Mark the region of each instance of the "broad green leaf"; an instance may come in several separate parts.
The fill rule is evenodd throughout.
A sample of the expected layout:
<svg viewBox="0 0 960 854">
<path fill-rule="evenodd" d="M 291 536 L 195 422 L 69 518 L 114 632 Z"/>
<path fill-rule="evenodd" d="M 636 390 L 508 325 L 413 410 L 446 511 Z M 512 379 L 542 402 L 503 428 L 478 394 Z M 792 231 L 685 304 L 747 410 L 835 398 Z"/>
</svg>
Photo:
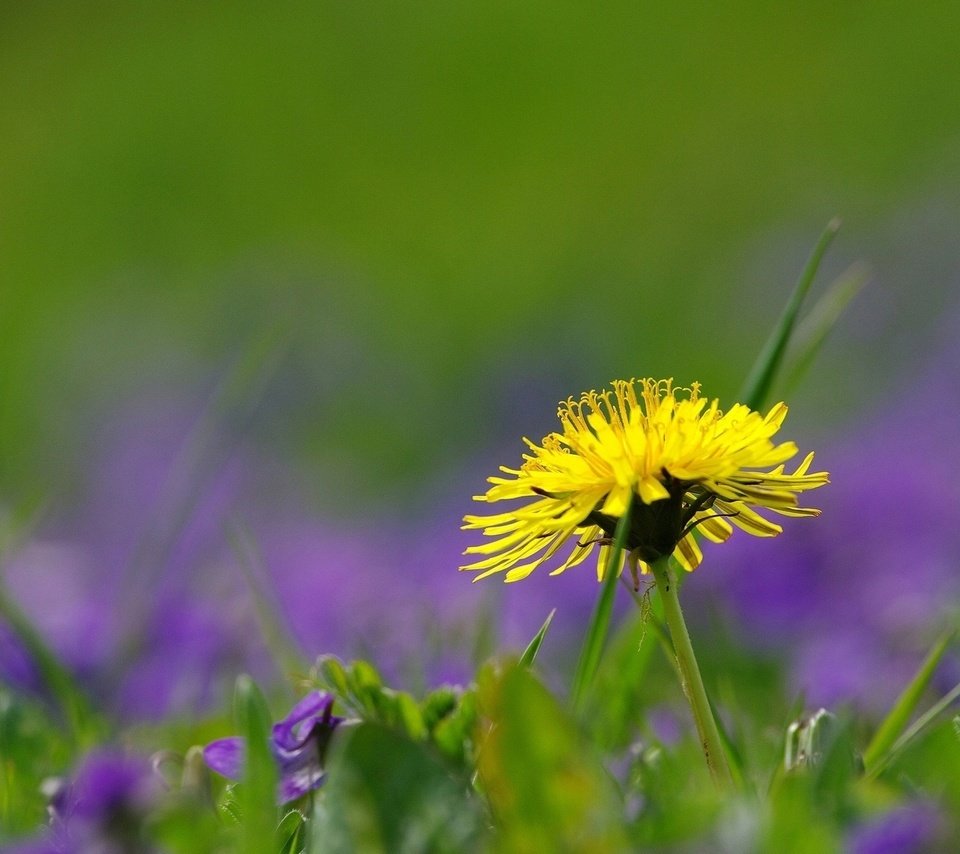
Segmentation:
<svg viewBox="0 0 960 854">
<path fill-rule="evenodd" d="M 863 760 L 867 770 L 872 773 L 875 767 L 885 761 L 885 756 L 891 749 L 899 736 L 903 733 L 935 671 L 954 638 L 956 630 L 951 629 L 936 642 L 914 676 L 897 699 L 890 711 L 880 725 L 863 754 Z"/>
<path fill-rule="evenodd" d="M 530 642 L 521 656 L 519 662 L 523 667 L 531 667 L 537 656 L 545 636 L 548 630 L 556 612 L 556 607 L 551 611 L 537 633 Z"/>
<path fill-rule="evenodd" d="M 764 405 L 781 366 L 785 352 L 795 327 L 800 309 L 827 249 L 841 226 L 839 220 L 835 219 L 829 223 L 819 239 L 773 331 L 763 347 L 738 396 L 738 401 L 757 411 Z"/>
<path fill-rule="evenodd" d="M 237 727 L 246 744 L 243 782 L 236 789 L 240 819 L 238 849 L 243 854 L 260 854 L 276 850 L 277 807 L 276 802 L 278 777 L 276 764 L 270 749 L 272 721 L 266 702 L 259 688 L 249 676 L 241 675 L 237 680 L 234 697 L 234 711 Z"/>
<path fill-rule="evenodd" d="M 471 794 L 468 781 L 453 774 L 427 744 L 414 742 L 400 734 L 378 724 L 366 723 L 344 732 L 328 761 L 328 779 L 311 821 L 307 851 L 320 853 L 331 851 L 361 854 L 413 854 L 427 851 L 454 852 L 483 850 L 484 822 L 478 798 Z"/>
<path fill-rule="evenodd" d="M 477 764 L 480 784 L 490 803 L 498 834 L 496 850 L 525 852 L 580 851 L 618 852 L 628 850 L 623 828 L 623 804 L 616 786 L 570 716 L 527 669 L 512 664 L 499 674 L 488 668 L 480 677 L 479 695 L 482 718 L 489 722 L 479 746 Z"/>
</svg>

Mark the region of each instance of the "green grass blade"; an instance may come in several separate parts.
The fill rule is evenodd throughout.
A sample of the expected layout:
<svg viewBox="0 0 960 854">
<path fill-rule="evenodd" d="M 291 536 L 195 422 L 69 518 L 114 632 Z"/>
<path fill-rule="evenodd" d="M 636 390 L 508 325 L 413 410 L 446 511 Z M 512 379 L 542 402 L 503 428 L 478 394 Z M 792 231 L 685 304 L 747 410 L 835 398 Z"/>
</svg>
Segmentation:
<svg viewBox="0 0 960 854">
<path fill-rule="evenodd" d="M 866 264 L 856 263 L 847 270 L 830 285 L 827 291 L 814 305 L 807 316 L 797 324 L 785 372 L 787 376 L 782 385 L 788 393 L 797 386 L 848 305 L 866 284 L 871 276 Z"/>
<path fill-rule="evenodd" d="M 260 580 L 263 576 L 261 555 L 249 530 L 239 520 L 235 520 L 228 533 L 228 537 L 250 592 L 257 621 L 265 644 L 275 665 L 291 685 L 309 671 L 309 664 L 303 656 L 286 626 L 279 609 L 279 604 L 270 597 Z"/>
<path fill-rule="evenodd" d="M 28 618 L 8 594 L 4 585 L 0 581 L 0 615 L 19 640 L 36 668 L 41 679 L 52 697 L 73 737 L 72 741 L 79 752 L 97 742 L 101 726 L 86 695 L 67 668 L 63 665 Z"/>
<path fill-rule="evenodd" d="M 237 789 L 241 820 L 239 827 L 240 836 L 238 850 L 242 854 L 260 854 L 276 850 L 277 809 L 276 805 L 277 769 L 270 748 L 272 720 L 265 699 L 255 682 L 248 675 L 241 675 L 237 680 L 234 698 L 234 711 L 239 732 L 246 741 L 246 753 L 243 782 Z"/>
<path fill-rule="evenodd" d="M 943 635 L 935 644 L 913 678 L 900 695 L 872 738 L 863 755 L 864 764 L 868 772 L 872 772 L 873 768 L 884 761 L 884 757 L 892 748 L 907 725 L 932 677 L 935 670 L 955 636 L 957 630 L 953 629 Z"/>
<path fill-rule="evenodd" d="M 520 666 L 525 667 L 530 667 L 534 662 L 541 647 L 542 643 L 556 612 L 556 607 L 549 614 L 537 633 L 530 642 L 521 656 L 519 662 Z"/>
<path fill-rule="evenodd" d="M 920 735 L 953 703 L 960 697 L 960 683 L 958 683 L 932 707 L 915 721 L 893 745 L 889 750 L 868 773 L 870 777 L 876 777 L 915 739 Z"/>
<path fill-rule="evenodd" d="M 580 653 L 574 676 L 571 694 L 574 708 L 580 709 L 598 667 L 609 628 L 621 557 L 625 545 L 634 498 L 632 492 L 627 506 L 616 527 L 614 541 L 606 568 L 600 595 L 597 600 Z"/>
<path fill-rule="evenodd" d="M 807 294 L 826 251 L 839 229 L 840 221 L 834 218 L 824 230 L 813 250 L 774 329 L 753 366 L 737 399 L 754 410 L 760 409 L 766 401 L 783 361 L 784 354 L 791 338 L 801 306 Z"/>
</svg>

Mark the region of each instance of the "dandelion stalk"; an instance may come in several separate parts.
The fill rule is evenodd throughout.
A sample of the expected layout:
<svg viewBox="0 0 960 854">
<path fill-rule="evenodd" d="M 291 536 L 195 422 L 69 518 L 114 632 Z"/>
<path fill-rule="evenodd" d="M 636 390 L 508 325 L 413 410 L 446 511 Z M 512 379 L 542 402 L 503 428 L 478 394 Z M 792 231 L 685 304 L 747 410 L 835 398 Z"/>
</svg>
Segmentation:
<svg viewBox="0 0 960 854">
<path fill-rule="evenodd" d="M 722 741 L 712 712 L 680 605 L 676 581 L 669 565 L 669 557 L 663 557 L 649 564 L 663 603 L 665 618 L 670 631 L 683 689 L 691 708 L 701 745 L 712 776 L 719 785 L 730 785 L 732 779 Z"/>
</svg>

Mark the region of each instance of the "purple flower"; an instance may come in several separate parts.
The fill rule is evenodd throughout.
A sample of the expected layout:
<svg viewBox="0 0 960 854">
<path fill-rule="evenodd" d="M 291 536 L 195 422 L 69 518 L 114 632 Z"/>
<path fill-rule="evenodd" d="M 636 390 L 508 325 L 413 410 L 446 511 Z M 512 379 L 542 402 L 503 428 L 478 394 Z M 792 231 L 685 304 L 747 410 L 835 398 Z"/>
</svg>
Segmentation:
<svg viewBox="0 0 960 854">
<path fill-rule="evenodd" d="M 143 835 L 143 821 L 158 799 L 161 791 L 161 784 L 146 759 L 127 755 L 108 748 L 89 753 L 72 777 L 54 796 L 51 805 L 53 840 L 53 850 L 72 851 L 91 851 L 152 850 Z"/>
<path fill-rule="evenodd" d="M 323 763 L 326 750 L 333 732 L 344 719 L 332 714 L 333 696 L 315 690 L 299 701 L 285 718 L 273 726 L 269 745 L 278 765 L 280 777 L 277 799 L 281 804 L 294 800 L 321 785 L 325 778 Z M 203 749 L 204 760 L 211 769 L 233 780 L 239 780 L 242 776 L 245 757 L 245 740 L 240 737 L 228 737 L 211 742 Z"/>
<path fill-rule="evenodd" d="M 942 820 L 932 805 L 919 803 L 901 807 L 861 825 L 848 838 L 847 850 L 852 854 L 917 854 L 942 850 L 937 843 L 941 842 Z"/>
</svg>

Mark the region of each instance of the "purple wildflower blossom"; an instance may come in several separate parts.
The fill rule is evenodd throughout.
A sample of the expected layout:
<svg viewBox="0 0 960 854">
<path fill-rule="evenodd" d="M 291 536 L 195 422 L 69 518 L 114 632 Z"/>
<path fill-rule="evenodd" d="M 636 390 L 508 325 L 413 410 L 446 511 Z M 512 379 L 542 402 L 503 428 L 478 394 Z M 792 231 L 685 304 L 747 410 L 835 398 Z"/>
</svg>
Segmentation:
<svg viewBox="0 0 960 854">
<path fill-rule="evenodd" d="M 333 696 L 315 690 L 298 702 L 284 719 L 273 725 L 270 746 L 278 766 L 280 777 L 277 795 L 278 804 L 288 803 L 321 786 L 326 776 L 323 765 L 326 750 L 333 732 L 344 719 L 332 714 Z M 228 778 L 238 781 L 242 776 L 246 749 L 245 740 L 240 737 L 228 737 L 211 742 L 203 749 L 204 760 L 211 769 Z"/>
<path fill-rule="evenodd" d="M 143 822 L 160 797 L 162 784 L 146 759 L 127 755 L 111 749 L 100 749 L 87 755 L 73 775 L 54 796 L 50 807 L 52 819 L 50 835 L 37 841 L 40 850 L 67 852 L 84 851 L 109 853 L 134 850 L 147 852 L 153 850 L 143 835 Z"/>
</svg>

